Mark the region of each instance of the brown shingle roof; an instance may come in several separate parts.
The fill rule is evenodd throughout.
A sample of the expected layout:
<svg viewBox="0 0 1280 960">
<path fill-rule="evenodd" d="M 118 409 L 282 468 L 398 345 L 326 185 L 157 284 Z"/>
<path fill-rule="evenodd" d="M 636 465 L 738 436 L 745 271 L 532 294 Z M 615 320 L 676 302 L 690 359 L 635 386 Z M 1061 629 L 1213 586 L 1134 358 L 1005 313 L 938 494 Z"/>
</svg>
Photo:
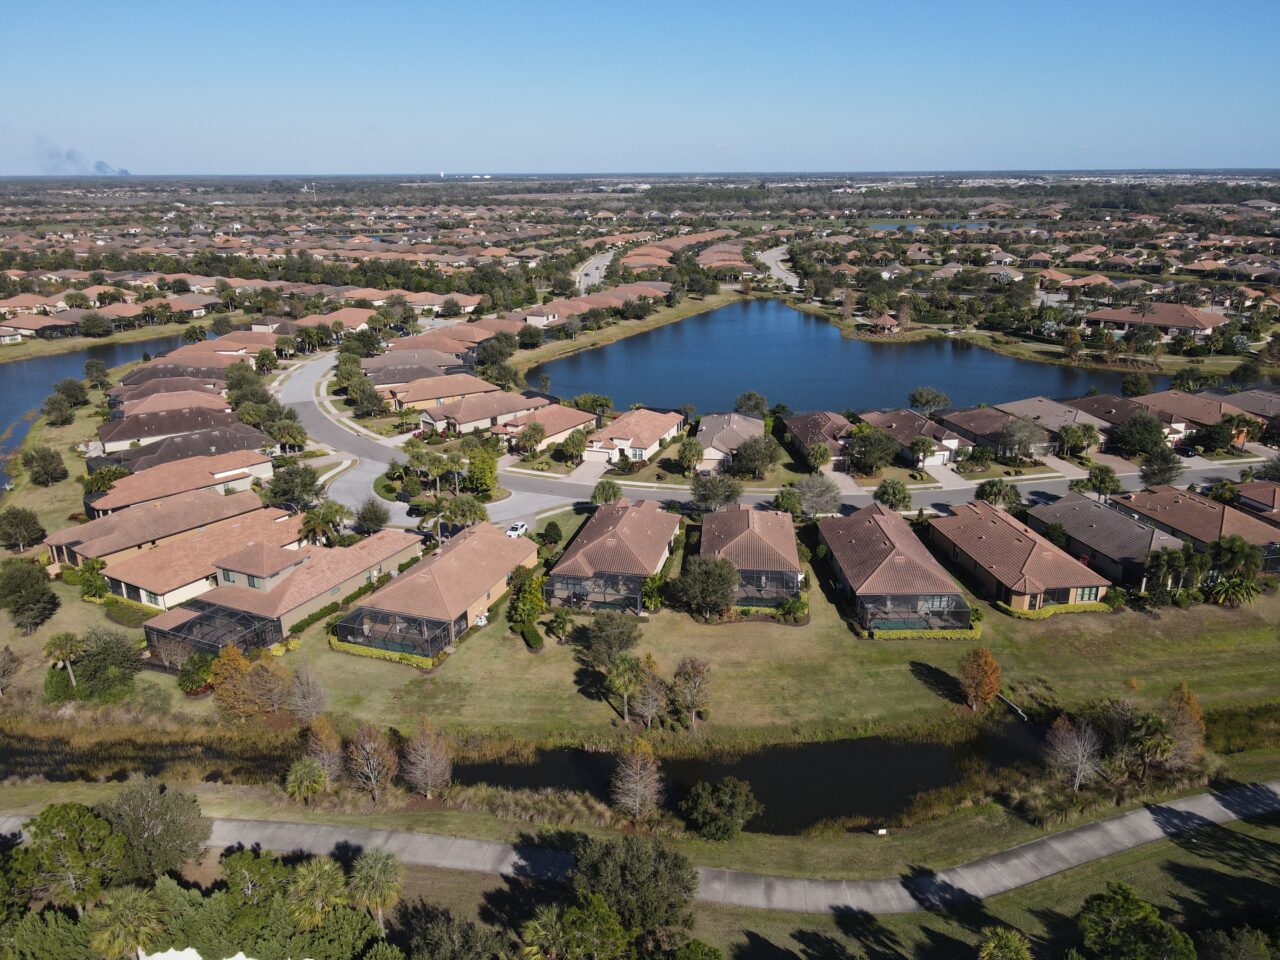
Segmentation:
<svg viewBox="0 0 1280 960">
<path fill-rule="evenodd" d="M 623 501 L 601 505 L 583 527 L 551 573 L 572 576 L 588 577 L 601 573 L 647 576 L 657 573 L 663 561 L 663 557 L 679 526 L 679 517 L 661 510 L 657 501 L 645 500 L 633 504 Z"/>
<path fill-rule="evenodd" d="M 983 501 L 953 506 L 953 515 L 933 519 L 930 524 L 1010 591 L 1021 594 L 1038 594 L 1051 589 L 1110 585 L 1107 580 L 1080 563 L 1002 510 Z"/>
<path fill-rule="evenodd" d="M 896 595 L 959 594 L 960 590 L 902 517 L 882 504 L 874 503 L 849 516 L 823 518 L 818 525 L 821 538 L 827 545 L 831 559 L 850 588 L 860 595 Z"/>
<path fill-rule="evenodd" d="M 1196 424 L 1211 425 L 1216 424 L 1225 416 L 1245 415 L 1252 416 L 1241 409 L 1213 395 L 1188 393 L 1178 390 L 1170 389 L 1149 394 L 1137 396 L 1132 399 L 1154 412 L 1168 414 L 1180 420 Z"/>
<path fill-rule="evenodd" d="M 723 511 L 704 515 L 700 550 L 703 556 L 726 558 L 739 570 L 801 572 L 792 517 L 784 512 L 754 509 L 744 504 L 736 504 Z"/>
<path fill-rule="evenodd" d="M 537 549 L 534 542 L 525 537 L 511 538 L 489 524 L 481 524 L 453 537 L 436 553 L 426 558 L 409 571 L 372 594 L 360 604 L 365 607 L 441 621 L 452 621 L 478 602 L 490 587 L 520 566 L 533 567 L 537 559 Z"/>
</svg>

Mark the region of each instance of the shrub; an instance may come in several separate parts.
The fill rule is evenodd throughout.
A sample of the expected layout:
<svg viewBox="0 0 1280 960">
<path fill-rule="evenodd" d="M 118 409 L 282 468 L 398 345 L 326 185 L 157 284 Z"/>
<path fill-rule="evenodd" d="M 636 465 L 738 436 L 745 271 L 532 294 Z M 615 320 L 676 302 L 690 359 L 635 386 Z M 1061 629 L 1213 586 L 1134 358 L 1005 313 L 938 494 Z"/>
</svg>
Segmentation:
<svg viewBox="0 0 1280 960">
<path fill-rule="evenodd" d="M 1102 601 L 1107 608 L 1114 612 L 1123 608 L 1129 602 L 1129 595 L 1126 591 L 1118 587 L 1112 587 L 1104 597 Z"/>
<path fill-rule="evenodd" d="M 412 556 L 398 565 L 397 570 L 398 573 L 403 573 L 419 562 L 423 558 L 420 556 Z"/>
<path fill-rule="evenodd" d="M 537 651 L 542 649 L 544 645 L 544 640 L 536 624 L 532 622 L 523 622 L 518 625 L 518 630 L 527 647 L 532 651 Z"/>
<path fill-rule="evenodd" d="M 905 640 L 909 641 L 928 640 L 968 640 L 975 641 L 981 638 L 981 626 L 975 625 L 967 629 L 930 630 L 926 629 L 916 630 L 885 630 L 877 629 L 871 632 L 874 640 Z"/>
<path fill-rule="evenodd" d="M 177 682 L 178 687 L 185 695 L 192 696 L 206 692 L 210 687 L 211 670 L 213 663 L 213 657 L 206 653 L 195 653 L 184 662 L 179 671 Z"/>
<path fill-rule="evenodd" d="M 1109 612 L 1111 608 L 1103 601 L 1063 604 L 1046 607 L 1036 610 L 1017 610 L 1002 602 L 997 602 L 993 605 L 1003 613 L 1019 619 L 1030 620 L 1042 620 L 1059 614 L 1095 612 Z"/>
<path fill-rule="evenodd" d="M 331 636 L 329 642 L 330 648 L 335 651 L 372 659 L 376 659 L 403 664 L 425 670 L 431 669 L 445 659 L 444 653 L 434 658 L 413 654 L 384 650 L 345 642 Z"/>
<path fill-rule="evenodd" d="M 295 651 L 301 648 L 302 642 L 300 637 L 296 636 L 291 636 L 284 641 L 284 648 L 288 651 Z"/>
<path fill-rule="evenodd" d="M 288 632 L 294 635 L 299 634 L 315 623 L 339 611 L 342 605 L 336 603 L 331 603 L 311 614 L 292 626 Z"/>
<path fill-rule="evenodd" d="M 696 784 L 681 805 L 681 811 L 695 831 L 704 838 L 715 841 L 728 841 L 740 832 L 747 822 L 761 813 L 763 808 L 754 796 L 748 783 L 733 777 L 728 777 L 715 786 L 703 781 Z"/>
<path fill-rule="evenodd" d="M 267 647 L 267 653 L 272 657 L 282 657 L 286 651 L 285 646 L 281 643 L 273 643 Z"/>
<path fill-rule="evenodd" d="M 46 702 L 52 704 L 66 703 L 76 699 L 76 691 L 73 687 L 66 671 L 51 666 L 47 671 L 43 687 L 43 692 Z"/>
<path fill-rule="evenodd" d="M 371 581 L 364 584 L 349 594 L 342 598 L 340 606 L 347 606 L 364 596 L 383 586 L 390 581 L 391 577 L 390 573 L 383 573 L 378 577 Z"/>
</svg>

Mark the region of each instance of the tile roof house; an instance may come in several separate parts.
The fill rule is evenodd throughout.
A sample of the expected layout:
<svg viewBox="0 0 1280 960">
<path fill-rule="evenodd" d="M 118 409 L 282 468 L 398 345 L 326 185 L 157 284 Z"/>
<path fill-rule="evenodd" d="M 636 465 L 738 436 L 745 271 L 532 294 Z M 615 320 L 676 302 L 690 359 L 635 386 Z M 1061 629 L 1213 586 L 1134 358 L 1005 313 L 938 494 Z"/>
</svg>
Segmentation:
<svg viewBox="0 0 1280 960">
<path fill-rule="evenodd" d="M 196 456 L 212 456 L 238 450 L 259 450 L 270 452 L 276 449 L 276 442 L 258 429 L 237 421 L 226 426 L 201 430 L 169 437 L 148 445 L 120 450 L 101 457 L 90 457 L 88 463 L 91 469 L 97 469 L 108 463 L 117 463 L 136 473 L 161 464 Z"/>
<path fill-rule="evenodd" d="M 1080 409 L 1042 396 L 1038 396 L 1020 400 L 996 404 L 995 408 L 1009 414 L 1031 422 L 1047 432 L 1056 440 L 1059 430 L 1065 426 L 1091 426 L 1101 435 L 1110 425 L 1104 420 Z"/>
<path fill-rule="evenodd" d="M 165 392 L 157 392 L 141 398 L 126 401 L 113 408 L 111 419 L 119 419 L 145 413 L 160 413 L 172 410 L 203 409 L 231 412 L 230 402 L 218 392 L 201 390 L 176 390 Z"/>
<path fill-rule="evenodd" d="M 1217 396 L 1210 394 L 1194 394 L 1171 389 L 1133 397 L 1135 401 L 1141 404 L 1154 414 L 1165 415 L 1173 419 L 1185 422 L 1191 429 L 1218 424 L 1224 417 L 1243 415 L 1259 419 Z M 1243 442 L 1244 434 L 1242 430 L 1235 438 L 1236 442 Z"/>
<path fill-rule="evenodd" d="M 1097 500 L 1070 491 L 1055 502 L 1035 506 L 1028 512 L 1028 525 L 1043 535 L 1054 525 L 1061 527 L 1067 538 L 1065 549 L 1069 554 L 1092 567 L 1112 582 L 1133 585 L 1145 591 L 1147 556 L 1163 549 L 1181 549 L 1182 541 L 1172 535 L 1145 524 Z"/>
<path fill-rule="evenodd" d="M 150 647 L 162 637 L 172 637 L 194 651 L 216 654 L 230 644 L 247 651 L 282 641 L 286 629 L 385 574 L 394 574 L 399 564 L 421 553 L 421 537 L 401 530 L 382 530 L 348 547 L 305 546 L 293 550 L 269 544 L 251 544 L 213 561 L 219 586 L 146 622 L 143 629 Z"/>
<path fill-rule="evenodd" d="M 298 319 L 294 322 L 300 327 L 317 327 L 322 325 L 331 328 L 336 324 L 340 325 L 344 333 L 357 332 L 368 329 L 368 321 L 372 318 L 376 311 L 368 308 L 344 307 L 327 314 L 311 314 Z"/>
<path fill-rule="evenodd" d="M 899 445 L 901 458 L 913 466 L 929 466 L 946 464 L 955 459 L 961 447 L 967 445 L 961 436 L 913 410 L 903 408 L 886 411 L 872 411 L 858 414 L 859 420 L 872 425 L 890 435 Z M 933 443 L 933 451 L 918 462 L 912 448 L 912 442 L 922 437 Z"/>
<path fill-rule="evenodd" d="M 1240 508 L 1256 515 L 1261 519 L 1275 526 L 1280 526 L 1280 483 L 1268 480 L 1253 480 L 1239 484 L 1237 488 L 1239 497 L 1237 503 Z"/>
<path fill-rule="evenodd" d="M 439 406 L 425 408 L 421 411 L 420 420 L 423 430 L 469 434 L 476 430 L 487 431 L 501 424 L 550 404 L 546 398 L 530 394 L 499 391 L 466 396 Z"/>
<path fill-rule="evenodd" d="M 500 387 L 467 373 L 457 373 L 417 380 L 387 389 L 383 391 L 395 410 L 410 408 L 421 410 L 438 407 L 469 397 L 501 391 Z"/>
<path fill-rule="evenodd" d="M 1273 386 L 1269 387 L 1260 387 L 1228 394 L 1224 392 L 1211 391 L 1208 395 L 1229 399 L 1231 405 L 1245 412 L 1266 420 L 1280 419 L 1280 387 Z"/>
<path fill-rule="evenodd" d="M 852 427 L 851 423 L 840 414 L 828 411 L 821 411 L 784 417 L 783 423 L 791 445 L 797 456 L 803 457 L 811 447 L 817 444 L 825 444 L 831 453 L 831 464 L 837 468 L 842 464 L 844 457 L 843 439 Z"/>
<path fill-rule="evenodd" d="M 124 553 L 150 549 L 170 539 L 189 536 L 206 525 L 260 509 L 261 502 L 256 494 L 247 491 L 226 496 L 212 490 L 198 490 L 154 500 L 49 534 L 45 540 L 54 562 L 69 566 L 78 566 L 83 559 L 90 557 L 107 561 Z"/>
<path fill-rule="evenodd" d="M 217 587 L 215 561 L 258 545 L 274 549 L 299 547 L 301 540 L 301 517 L 280 509 L 264 508 L 205 526 L 186 538 L 172 540 L 140 553 L 130 553 L 109 562 L 104 572 L 112 593 L 165 611 Z"/>
<path fill-rule="evenodd" d="M 197 407 L 189 407 L 141 413 L 102 423 L 97 430 L 104 453 L 112 453 L 130 448 L 135 442 L 143 446 L 157 442 L 166 438 L 214 428 L 227 427 L 240 422 L 234 413 L 228 410 Z"/>
<path fill-rule="evenodd" d="M 748 439 L 764 436 L 764 421 L 759 418 L 735 412 L 704 415 L 700 420 L 696 436 L 704 447 L 703 461 L 724 466 L 731 461 L 734 452 Z"/>
<path fill-rule="evenodd" d="M 645 580 L 661 571 L 679 527 L 679 516 L 661 510 L 657 500 L 644 500 L 633 503 L 620 501 L 599 506 L 581 529 L 549 574 L 546 587 L 547 600 L 552 604 L 641 611 L 642 588 Z"/>
<path fill-rule="evenodd" d="M 1159 302 L 1149 302 L 1140 307 L 1108 308 L 1093 311 L 1085 315 L 1084 319 L 1087 324 L 1100 325 L 1105 324 L 1121 333 L 1127 332 L 1131 327 L 1144 326 L 1157 328 L 1166 339 L 1178 334 L 1188 334 L 1195 337 L 1207 336 L 1212 330 L 1228 321 L 1226 316 L 1182 304 Z"/>
<path fill-rule="evenodd" d="M 1196 493 L 1160 485 L 1149 490 L 1113 494 L 1109 501 L 1114 507 L 1135 518 L 1193 543 L 1200 549 L 1206 549 L 1223 537 L 1239 536 L 1248 542 L 1262 548 L 1264 552 L 1264 571 L 1280 570 L 1280 530 L 1257 517 Z"/>
<path fill-rule="evenodd" d="M 656 454 L 666 442 L 673 438 L 685 422 L 681 413 L 671 412 L 666 413 L 640 408 L 623 413 L 590 435 L 583 460 L 594 462 L 611 462 L 624 459 L 645 460 Z"/>
<path fill-rule="evenodd" d="M 467 630 L 485 618 L 491 605 L 504 595 L 510 576 L 519 567 L 534 568 L 537 563 L 537 545 L 527 537 L 511 538 L 490 524 L 481 524 L 464 530 L 401 576 L 364 598 L 334 629 L 338 639 L 363 646 L 433 657 L 456 642 Z"/>
<path fill-rule="evenodd" d="M 116 480 L 110 489 L 103 493 L 85 495 L 85 512 L 91 519 L 145 502 L 196 490 L 208 489 L 223 492 L 248 490 L 254 478 L 267 480 L 274 475 L 272 457 L 254 450 L 246 450 L 205 457 L 193 457 L 156 466 Z"/>
<path fill-rule="evenodd" d="M 526 427 L 534 423 L 540 424 L 545 429 L 545 438 L 537 445 L 540 451 L 561 443 L 576 430 L 593 431 L 598 425 L 598 417 L 593 413 L 555 403 L 549 403 L 496 425 L 492 432 L 513 442 Z"/>
<path fill-rule="evenodd" d="M 1172 445 L 1188 431 L 1186 422 L 1168 413 L 1145 406 L 1134 399 L 1115 395 L 1101 394 L 1066 400 L 1062 403 L 1098 418 L 1106 423 L 1109 430 L 1126 422 L 1136 415 L 1142 414 L 1155 416 L 1161 423 L 1167 442 Z"/>
<path fill-rule="evenodd" d="M 1109 582 L 1001 509 L 983 501 L 953 506 L 953 514 L 930 520 L 930 535 L 941 552 L 959 567 L 969 572 L 984 593 L 1016 610 L 1036 610 L 1053 605 L 1081 603 L 1102 600 L 1109 586 Z"/>
<path fill-rule="evenodd" d="M 840 591 L 853 601 L 856 618 L 867 631 L 888 630 L 967 629 L 970 625 L 970 609 L 960 589 L 900 515 L 882 504 L 874 503 L 848 516 L 827 517 L 818 522 L 819 541 L 827 547 L 828 561 Z"/>
<path fill-rule="evenodd" d="M 699 548 L 701 556 L 728 559 L 739 572 L 740 580 L 736 595 L 737 602 L 746 605 L 773 605 L 798 593 L 804 571 L 799 558 L 793 519 L 789 513 L 770 510 L 758 510 L 744 504 L 733 504 L 723 511 L 704 514 Z"/>
</svg>

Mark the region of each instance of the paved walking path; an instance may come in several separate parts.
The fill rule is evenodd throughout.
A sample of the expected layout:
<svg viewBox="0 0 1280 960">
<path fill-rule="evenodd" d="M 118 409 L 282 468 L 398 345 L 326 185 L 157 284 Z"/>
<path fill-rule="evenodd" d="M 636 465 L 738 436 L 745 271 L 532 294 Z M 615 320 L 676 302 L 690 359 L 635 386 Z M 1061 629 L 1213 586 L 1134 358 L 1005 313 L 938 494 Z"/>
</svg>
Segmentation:
<svg viewBox="0 0 1280 960">
<path fill-rule="evenodd" d="M 958 906 L 1027 885 L 1073 867 L 1190 830 L 1280 811 L 1280 779 L 1200 794 L 1137 810 L 1045 837 L 957 867 L 936 872 L 923 870 L 901 878 L 857 881 L 824 880 L 762 875 L 724 869 L 698 868 L 698 900 L 753 908 L 810 913 L 849 909 L 874 914 L 905 913 Z M 241 844 L 279 851 L 327 854 L 339 846 L 386 849 L 406 863 L 508 876 L 559 877 L 570 867 L 570 856 L 561 850 L 517 847 L 496 842 L 408 832 L 277 821 L 215 819 L 209 845 L 216 848 Z M 0 815 L 0 835 L 19 832 L 26 817 Z"/>
</svg>

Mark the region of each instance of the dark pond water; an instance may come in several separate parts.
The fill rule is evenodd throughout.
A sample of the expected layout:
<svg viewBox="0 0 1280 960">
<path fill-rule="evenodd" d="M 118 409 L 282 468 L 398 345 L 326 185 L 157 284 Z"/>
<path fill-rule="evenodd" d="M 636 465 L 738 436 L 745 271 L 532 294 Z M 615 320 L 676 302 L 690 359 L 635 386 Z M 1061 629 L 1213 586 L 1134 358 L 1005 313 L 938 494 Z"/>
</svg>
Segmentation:
<svg viewBox="0 0 1280 960">
<path fill-rule="evenodd" d="M 674 811 L 696 783 L 734 776 L 750 783 L 765 812 L 748 826 L 755 832 L 794 834 L 823 821 L 852 817 L 886 820 L 903 811 L 915 795 L 957 783 L 975 764 L 993 769 L 1032 759 L 1039 753 L 1039 730 L 1026 724 L 1008 725 L 960 745 L 896 741 L 874 738 L 772 747 L 731 759 L 668 759 L 662 761 L 667 807 Z M 466 785 L 483 783 L 510 788 L 558 788 L 582 791 L 608 801 L 610 781 L 616 762 L 612 755 L 569 748 L 542 751 L 533 763 L 490 762 L 454 765 L 454 781 Z"/>
<path fill-rule="evenodd" d="M 168 335 L 162 337 L 128 343 L 107 343 L 90 346 L 76 352 L 4 363 L 0 363 L 0 485 L 7 479 L 4 470 L 4 458 L 18 446 L 29 429 L 30 421 L 25 415 L 38 409 L 52 389 L 52 384 L 66 377 L 82 378 L 85 361 L 92 359 L 100 359 L 110 368 L 141 358 L 144 352 L 154 355 L 174 349 L 183 343 L 181 335 Z"/>
<path fill-rule="evenodd" d="M 1095 386 L 1100 392 L 1120 392 L 1122 374 L 1018 360 L 956 340 L 936 338 L 912 342 L 877 342 L 844 338 L 834 325 L 769 298 L 736 303 L 535 367 L 529 373 L 530 384 L 547 373 L 551 391 L 563 397 L 594 391 L 610 396 L 619 410 L 636 403 L 674 409 L 690 403 L 701 413 L 730 410 L 736 397 L 750 388 L 764 394 L 771 403 L 783 402 L 794 410 L 861 410 L 903 406 L 913 387 L 928 384 L 945 392 L 956 407 L 1001 402 L 1037 395 L 1060 397 L 1081 396 Z"/>
</svg>

